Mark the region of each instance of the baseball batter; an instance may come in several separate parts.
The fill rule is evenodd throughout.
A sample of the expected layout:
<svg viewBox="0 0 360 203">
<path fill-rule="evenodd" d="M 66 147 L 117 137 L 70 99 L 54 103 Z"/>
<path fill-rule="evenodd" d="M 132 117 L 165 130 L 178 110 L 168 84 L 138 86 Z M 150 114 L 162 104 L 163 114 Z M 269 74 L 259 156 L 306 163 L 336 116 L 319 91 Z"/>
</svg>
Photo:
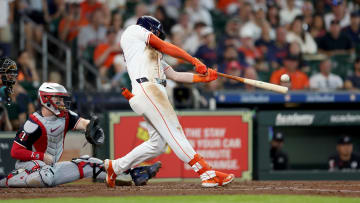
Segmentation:
<svg viewBox="0 0 360 203">
<path fill-rule="evenodd" d="M 43 83 L 40 87 L 38 92 L 39 100 L 42 106 L 40 111 L 32 114 L 21 129 L 17 133 L 11 151 L 11 156 L 17 160 L 14 171 L 5 178 L 0 181 L 0 187 L 50 187 L 75 181 L 82 178 L 93 177 L 104 180 L 106 176 L 104 169 L 103 161 L 99 159 L 85 155 L 79 158 L 76 158 L 71 161 L 58 162 L 63 152 L 66 133 L 70 130 L 83 130 L 89 143 L 95 144 L 102 144 L 104 140 L 104 134 L 102 129 L 98 124 L 98 120 L 95 116 L 88 120 L 80 117 L 75 113 L 68 109 L 64 102 L 64 98 L 69 97 L 67 90 L 61 85 L 54 83 Z M 143 184 L 160 169 L 158 163 L 153 166 L 135 168 L 129 171 L 136 185 Z"/>
<path fill-rule="evenodd" d="M 155 157 L 163 153 L 166 148 L 167 143 L 178 157 L 183 161 L 191 166 L 200 176 L 203 187 L 214 187 L 224 185 L 230 183 L 234 178 L 234 174 L 226 174 L 213 170 L 201 156 L 195 152 L 191 145 L 186 138 L 173 107 L 170 103 L 165 90 L 166 82 L 166 78 L 179 82 L 191 83 L 202 82 L 209 82 L 217 79 L 217 75 L 216 71 L 209 69 L 200 61 L 176 46 L 164 41 L 164 34 L 161 23 L 156 19 L 150 16 L 142 16 L 138 20 L 136 25 L 129 26 L 124 32 L 120 41 L 124 54 L 127 65 L 127 69 L 132 83 L 132 96 L 129 101 L 131 108 L 138 114 L 144 116 L 148 124 L 149 140 L 136 147 L 129 153 L 123 157 L 116 160 L 105 160 L 104 164 L 107 171 L 106 181 L 108 186 L 115 187 L 115 177 L 124 171 L 142 162 Z M 201 74 L 177 72 L 163 61 L 161 53 L 186 60 L 195 66 L 195 71 Z"/>
</svg>

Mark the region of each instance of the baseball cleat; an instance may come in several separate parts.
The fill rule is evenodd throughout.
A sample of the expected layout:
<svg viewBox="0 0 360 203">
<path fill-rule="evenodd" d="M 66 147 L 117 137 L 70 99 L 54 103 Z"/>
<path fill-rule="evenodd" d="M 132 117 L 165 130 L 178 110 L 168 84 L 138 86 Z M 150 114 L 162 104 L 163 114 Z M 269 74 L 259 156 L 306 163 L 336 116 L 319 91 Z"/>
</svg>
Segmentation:
<svg viewBox="0 0 360 203">
<path fill-rule="evenodd" d="M 135 168 L 131 170 L 130 169 L 130 174 L 136 186 L 139 186 L 146 185 L 148 180 L 156 176 L 156 175 L 161 167 L 161 162 L 159 161 L 149 166 L 143 166 Z"/>
<path fill-rule="evenodd" d="M 213 187 L 222 186 L 226 185 L 230 183 L 234 180 L 235 177 L 234 174 L 228 174 L 216 171 L 215 172 L 216 176 L 212 178 L 207 180 L 203 180 L 202 183 L 202 187 Z"/>
<path fill-rule="evenodd" d="M 106 183 L 108 187 L 112 187 L 113 188 L 115 187 L 116 177 L 117 176 L 114 171 L 112 165 L 112 160 L 106 159 L 104 162 L 104 164 L 105 170 L 107 174 L 106 179 Z"/>
</svg>

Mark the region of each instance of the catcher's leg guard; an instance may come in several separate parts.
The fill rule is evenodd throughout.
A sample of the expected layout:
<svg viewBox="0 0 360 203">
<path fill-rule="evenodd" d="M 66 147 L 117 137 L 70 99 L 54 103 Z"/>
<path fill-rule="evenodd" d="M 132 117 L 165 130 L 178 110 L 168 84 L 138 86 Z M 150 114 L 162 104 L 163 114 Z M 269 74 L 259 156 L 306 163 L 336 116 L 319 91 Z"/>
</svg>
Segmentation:
<svg viewBox="0 0 360 203">
<path fill-rule="evenodd" d="M 146 185 L 147 181 L 152 178 L 156 176 L 157 173 L 161 167 L 161 162 L 159 161 L 154 164 L 149 166 L 145 166 L 137 167 L 133 169 L 130 170 L 130 174 L 136 186 Z"/>
<path fill-rule="evenodd" d="M 72 162 L 76 164 L 78 167 L 80 178 L 81 179 L 85 177 L 87 178 L 88 177 L 98 178 L 98 177 L 101 173 L 105 171 L 104 169 L 104 165 L 103 161 L 97 158 L 91 157 L 89 155 L 85 155 L 78 158 L 76 158 L 72 159 Z M 91 172 L 89 175 L 89 168 L 84 166 L 90 166 L 92 174 Z M 104 174 L 101 175 L 104 176 Z M 101 178 L 104 179 L 104 177 Z"/>
<path fill-rule="evenodd" d="M 211 187 L 222 186 L 228 184 L 234 180 L 235 176 L 232 174 L 228 174 L 216 171 L 211 169 L 211 168 L 206 162 L 200 155 L 196 154 L 193 159 L 189 162 L 189 164 L 194 170 L 196 172 L 199 174 L 202 181 L 202 186 L 205 187 Z"/>
<path fill-rule="evenodd" d="M 54 170 L 51 166 L 45 165 L 44 167 L 38 168 L 34 170 L 20 169 L 18 169 L 9 174 L 6 179 L 6 186 L 11 187 L 50 187 L 54 186 Z"/>
</svg>

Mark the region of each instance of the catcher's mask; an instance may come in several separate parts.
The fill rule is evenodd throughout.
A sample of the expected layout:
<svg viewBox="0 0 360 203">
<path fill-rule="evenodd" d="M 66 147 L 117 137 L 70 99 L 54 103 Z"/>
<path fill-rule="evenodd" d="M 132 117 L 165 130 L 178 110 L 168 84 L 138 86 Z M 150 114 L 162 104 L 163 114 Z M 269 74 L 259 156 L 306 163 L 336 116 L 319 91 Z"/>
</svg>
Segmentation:
<svg viewBox="0 0 360 203">
<path fill-rule="evenodd" d="M 10 92 L 11 94 L 12 92 L 13 85 L 17 82 L 16 81 L 18 75 L 18 71 L 16 63 L 11 59 L 7 57 L 3 57 L 5 58 L 0 58 L 0 73 L 1 77 L 2 85 L 6 86 Z"/>
<path fill-rule="evenodd" d="M 56 83 L 43 83 L 40 87 L 38 92 L 38 96 L 41 104 L 43 106 L 52 112 L 57 116 L 60 117 L 64 117 L 65 115 L 68 111 L 71 103 L 69 94 L 68 93 L 64 86 L 61 85 Z"/>
<path fill-rule="evenodd" d="M 158 37 L 163 40 L 165 39 L 165 34 L 163 28 L 163 27 L 160 21 L 155 18 L 151 16 L 143 16 L 138 19 L 136 24 L 141 26 L 143 27 L 154 34 Z"/>
</svg>

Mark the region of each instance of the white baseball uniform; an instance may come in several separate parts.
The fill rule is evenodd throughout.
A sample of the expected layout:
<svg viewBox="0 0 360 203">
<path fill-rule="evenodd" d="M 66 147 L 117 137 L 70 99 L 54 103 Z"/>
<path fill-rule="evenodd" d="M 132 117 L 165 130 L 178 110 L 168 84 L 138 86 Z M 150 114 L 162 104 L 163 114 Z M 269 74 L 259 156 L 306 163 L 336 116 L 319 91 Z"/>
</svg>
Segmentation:
<svg viewBox="0 0 360 203">
<path fill-rule="evenodd" d="M 162 54 L 150 46 L 148 43 L 151 32 L 138 25 L 132 25 L 125 30 L 121 38 L 121 46 L 123 50 L 128 71 L 132 84 L 132 92 L 135 96 L 131 98 L 129 102 L 132 109 L 138 114 L 144 116 L 148 124 L 148 128 L 150 139 L 133 149 L 133 150 L 123 157 L 113 161 L 113 168 L 116 174 L 118 174 L 142 162 L 155 157 L 163 153 L 166 148 L 167 143 L 178 157 L 186 163 L 193 159 L 196 153 L 186 138 L 182 128 L 179 122 L 176 114 L 168 98 L 165 87 L 161 84 L 159 84 L 159 80 L 166 78 L 164 71 L 168 66 L 161 61 Z"/>
</svg>

